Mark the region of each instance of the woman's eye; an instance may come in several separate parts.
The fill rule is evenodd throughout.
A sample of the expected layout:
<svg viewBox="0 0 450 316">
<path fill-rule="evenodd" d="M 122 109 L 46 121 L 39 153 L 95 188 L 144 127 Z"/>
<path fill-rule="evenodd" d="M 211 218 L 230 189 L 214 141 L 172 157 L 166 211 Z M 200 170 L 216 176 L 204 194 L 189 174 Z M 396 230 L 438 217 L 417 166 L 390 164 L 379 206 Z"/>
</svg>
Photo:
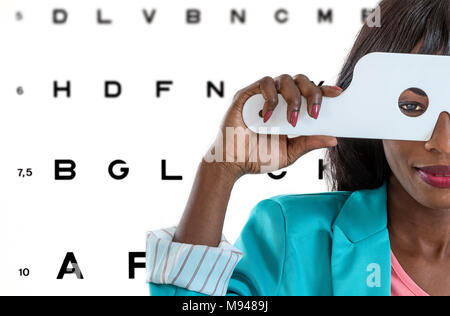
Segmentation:
<svg viewBox="0 0 450 316">
<path fill-rule="evenodd" d="M 423 111 L 423 107 L 421 105 L 415 104 L 404 104 L 402 106 L 401 104 L 401 108 L 404 110 L 409 111 Z"/>
<path fill-rule="evenodd" d="M 405 90 L 400 96 L 398 100 L 398 108 L 401 113 L 406 116 L 411 117 L 418 117 L 423 115 L 427 110 L 429 106 L 429 99 L 426 93 L 421 89 L 416 87 L 412 87 Z"/>
</svg>

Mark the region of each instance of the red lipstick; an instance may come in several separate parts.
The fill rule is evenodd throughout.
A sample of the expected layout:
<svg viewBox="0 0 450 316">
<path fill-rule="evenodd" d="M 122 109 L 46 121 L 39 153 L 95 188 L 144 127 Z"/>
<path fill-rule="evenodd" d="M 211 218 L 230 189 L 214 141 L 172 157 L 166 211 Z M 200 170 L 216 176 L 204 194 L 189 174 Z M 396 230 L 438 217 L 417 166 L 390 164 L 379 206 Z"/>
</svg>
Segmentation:
<svg viewBox="0 0 450 316">
<path fill-rule="evenodd" d="M 450 165 L 438 165 L 436 166 L 429 166 L 425 167 L 415 168 L 420 178 L 430 185 L 437 188 L 450 188 Z"/>
</svg>

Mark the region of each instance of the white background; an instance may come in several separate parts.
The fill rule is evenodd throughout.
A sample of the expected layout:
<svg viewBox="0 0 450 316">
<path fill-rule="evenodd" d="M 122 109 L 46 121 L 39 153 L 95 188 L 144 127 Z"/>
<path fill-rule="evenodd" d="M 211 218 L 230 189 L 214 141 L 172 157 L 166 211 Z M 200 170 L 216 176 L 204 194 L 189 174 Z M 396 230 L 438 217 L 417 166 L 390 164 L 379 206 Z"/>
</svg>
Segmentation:
<svg viewBox="0 0 450 316">
<path fill-rule="evenodd" d="M 146 231 L 176 225 L 183 212 L 199 161 L 216 135 L 220 122 L 236 91 L 267 75 L 274 77 L 286 73 L 293 75 L 304 73 L 317 83 L 333 84 L 362 24 L 361 9 L 375 7 L 377 0 L 270 1 L 198 1 L 170 0 L 158 1 L 128 0 L 88 1 L 0 0 L 0 202 L 0 295 L 148 295 L 144 269 L 137 269 L 135 280 L 128 280 L 128 252 L 144 252 Z M 318 159 L 324 156 L 324 150 L 318 150 L 301 157 L 282 180 L 272 180 L 266 175 L 251 175 L 241 178 L 235 185 L 227 212 L 224 233 L 232 243 L 236 240 L 253 206 L 262 199 L 279 194 L 323 192 L 328 190 L 325 181 L 318 179 Z M 71 181 L 54 181 L 54 159 L 73 159 L 77 164 L 77 177 Z M 81 281 L 70 275 L 61 280 L 55 279 L 67 252 L 74 252 L 84 277 Z M 108 164 L 117 159 L 126 160 L 130 175 L 123 181 L 114 180 L 107 173 Z M 124 91 L 119 99 L 104 99 L 103 85 L 106 80 L 119 80 Z M 70 79 L 72 86 L 72 98 L 53 98 L 53 80 L 63 83 Z M 225 81 L 225 98 L 205 96 L 208 79 L 220 87 L 220 81 Z M 52 9 L 63 8 L 70 14 L 67 25 L 52 25 Z M 201 9 L 203 21 L 198 25 L 186 25 L 185 18 L 187 8 Z M 230 9 L 247 9 L 247 24 L 230 24 Z M 334 23 L 317 23 L 318 8 L 333 9 Z M 161 181 L 161 159 L 166 159 L 168 175 L 183 175 L 183 181 Z M 157 80 L 173 80 L 171 91 L 156 99 Z M 273 16 L 278 8 L 289 10 L 289 23 L 278 25 Z M 141 12 L 143 8 L 157 10 L 153 24 L 147 25 Z M 103 16 L 114 21 L 108 26 L 96 24 L 97 8 L 103 9 Z M 18 178 L 18 168 L 33 168 L 33 177 Z M 29 277 L 19 276 L 19 269 L 30 269 Z M 15 20 L 18 10 L 24 15 L 22 21 Z M 25 93 L 20 96 L 15 92 L 18 87 L 23 87 Z"/>
</svg>

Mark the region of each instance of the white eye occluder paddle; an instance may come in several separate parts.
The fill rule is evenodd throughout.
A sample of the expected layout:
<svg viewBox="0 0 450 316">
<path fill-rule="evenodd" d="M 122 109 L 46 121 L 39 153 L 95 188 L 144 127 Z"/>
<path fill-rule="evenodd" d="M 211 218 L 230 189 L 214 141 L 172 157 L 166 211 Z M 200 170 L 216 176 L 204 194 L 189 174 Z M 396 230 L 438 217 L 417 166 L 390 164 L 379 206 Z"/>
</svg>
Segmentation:
<svg viewBox="0 0 450 316">
<path fill-rule="evenodd" d="M 319 118 L 315 120 L 307 114 L 307 100 L 303 97 L 297 125 L 293 127 L 286 119 L 287 105 L 281 94 L 278 95 L 279 102 L 270 119 L 265 124 L 259 114 L 263 107 L 264 99 L 261 93 L 250 97 L 244 105 L 242 113 L 244 122 L 248 128 L 257 133 L 297 136 L 306 135 L 322 135 L 340 137 L 420 141 L 426 141 L 430 139 L 440 113 L 449 111 L 450 95 L 449 79 L 450 71 L 450 56 L 411 54 L 387 53 L 376 52 L 366 55 L 360 59 L 355 67 L 352 81 L 349 87 L 339 96 L 335 98 L 323 97 Z M 415 116 L 404 114 L 399 105 L 399 98 L 407 89 L 422 90 L 428 98 L 428 105 L 423 113 Z"/>
</svg>

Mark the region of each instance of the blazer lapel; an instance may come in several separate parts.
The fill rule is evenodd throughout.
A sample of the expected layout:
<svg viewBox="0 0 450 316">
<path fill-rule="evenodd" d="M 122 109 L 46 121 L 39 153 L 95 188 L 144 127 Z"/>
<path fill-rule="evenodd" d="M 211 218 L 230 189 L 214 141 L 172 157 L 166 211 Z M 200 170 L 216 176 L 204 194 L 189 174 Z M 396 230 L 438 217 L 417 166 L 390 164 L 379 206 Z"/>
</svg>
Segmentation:
<svg viewBox="0 0 450 316">
<path fill-rule="evenodd" d="M 364 190 L 354 191 L 344 204 L 333 226 L 332 251 L 331 257 L 333 288 L 334 295 L 341 296 L 391 296 L 391 273 L 390 244 L 387 226 L 387 180 L 381 187 L 371 190 Z"/>
</svg>

